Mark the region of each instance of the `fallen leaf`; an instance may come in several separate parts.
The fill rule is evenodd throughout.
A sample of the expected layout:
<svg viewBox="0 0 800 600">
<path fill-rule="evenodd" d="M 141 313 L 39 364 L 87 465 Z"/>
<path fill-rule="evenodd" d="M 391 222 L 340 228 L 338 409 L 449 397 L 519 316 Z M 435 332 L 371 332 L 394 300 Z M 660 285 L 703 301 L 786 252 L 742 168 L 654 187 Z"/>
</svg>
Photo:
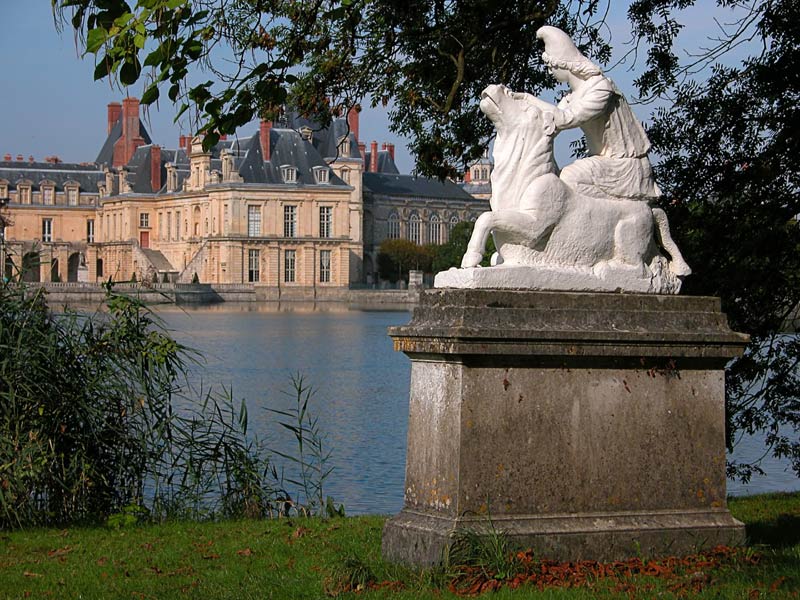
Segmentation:
<svg viewBox="0 0 800 600">
<path fill-rule="evenodd" d="M 66 546 L 62 548 L 49 551 L 48 554 L 49 557 L 52 558 L 63 556 L 71 552 L 73 548 Z"/>
<path fill-rule="evenodd" d="M 205 560 L 214 560 L 220 558 L 219 554 L 212 553 L 210 554 L 204 555 L 201 557 Z"/>
<path fill-rule="evenodd" d="M 297 539 L 303 536 L 311 530 L 301 526 L 296 529 L 295 530 L 292 535 L 293 538 Z"/>
<path fill-rule="evenodd" d="M 244 549 L 236 551 L 238 555 L 243 556 L 250 556 L 254 553 L 253 552 L 250 548 L 246 548 Z"/>
<path fill-rule="evenodd" d="M 102 557 L 100 557 L 96 562 L 97 565 L 100 566 L 104 566 L 108 560 L 108 558 L 104 556 Z"/>
<path fill-rule="evenodd" d="M 43 575 L 42 574 L 26 571 L 22 574 L 26 577 L 36 578 L 37 577 L 43 577 Z"/>
<path fill-rule="evenodd" d="M 781 576 L 770 585 L 770 591 L 773 592 L 777 591 L 778 589 L 783 583 L 786 579 L 786 577 L 785 576 Z"/>
</svg>

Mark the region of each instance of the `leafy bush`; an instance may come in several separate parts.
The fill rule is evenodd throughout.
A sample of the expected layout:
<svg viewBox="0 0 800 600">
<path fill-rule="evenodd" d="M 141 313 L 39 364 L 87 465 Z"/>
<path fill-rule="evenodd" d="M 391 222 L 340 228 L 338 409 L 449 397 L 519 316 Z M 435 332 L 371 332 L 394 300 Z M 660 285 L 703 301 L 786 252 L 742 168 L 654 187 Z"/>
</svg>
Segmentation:
<svg viewBox="0 0 800 600">
<path fill-rule="evenodd" d="M 187 363 L 198 358 L 164 332 L 155 316 L 138 300 L 117 294 L 108 283 L 106 311 L 87 316 L 71 312 L 57 315 L 47 308 L 42 290 L 33 293 L 14 283 L 0 287 L 0 526 L 4 528 L 106 520 L 117 527 L 144 519 L 163 519 L 168 517 L 205 518 L 216 516 L 269 516 L 286 512 L 283 476 L 269 459 L 264 445 L 248 436 L 246 403 L 235 407 L 229 392 L 215 393 L 192 389 L 186 375 Z M 288 508 L 297 512 L 323 514 L 322 483 L 330 472 L 319 427 L 308 411 L 309 389 L 300 383 L 305 398 L 299 418 L 301 482 L 313 511 L 298 501 Z M 302 445 L 308 439 L 311 453 Z"/>
</svg>

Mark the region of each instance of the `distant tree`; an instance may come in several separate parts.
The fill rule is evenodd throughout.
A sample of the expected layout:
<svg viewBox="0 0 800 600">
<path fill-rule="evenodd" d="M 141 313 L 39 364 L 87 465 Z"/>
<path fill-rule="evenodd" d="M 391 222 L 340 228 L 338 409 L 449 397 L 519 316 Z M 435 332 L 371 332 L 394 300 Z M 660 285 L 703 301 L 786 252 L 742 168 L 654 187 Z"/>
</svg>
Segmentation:
<svg viewBox="0 0 800 600">
<path fill-rule="evenodd" d="M 381 278 L 394 282 L 408 279 L 408 271 L 412 269 L 430 272 L 434 251 L 434 246 L 422 246 L 405 239 L 386 239 L 381 244 L 377 259 L 379 274 Z"/>
</svg>

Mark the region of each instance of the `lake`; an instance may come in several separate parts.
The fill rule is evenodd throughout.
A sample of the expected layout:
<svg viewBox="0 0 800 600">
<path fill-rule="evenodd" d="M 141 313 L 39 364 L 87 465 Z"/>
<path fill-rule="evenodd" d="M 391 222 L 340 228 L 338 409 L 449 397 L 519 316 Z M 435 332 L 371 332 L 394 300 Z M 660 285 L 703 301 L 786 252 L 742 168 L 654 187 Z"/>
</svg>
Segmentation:
<svg viewBox="0 0 800 600">
<path fill-rule="evenodd" d="M 410 312 L 358 311 L 339 305 L 294 303 L 279 305 L 225 304 L 208 307 L 159 306 L 156 311 L 178 340 L 202 353 L 207 363 L 192 370 L 207 385 L 232 387 L 234 399 L 247 398 L 251 431 L 266 439 L 272 448 L 293 452 L 291 441 L 266 408 L 287 408 L 295 401 L 285 393 L 291 390 L 291 374 L 300 372 L 316 390 L 312 408 L 327 433 L 335 469 L 326 486 L 325 493 L 344 503 L 348 514 L 395 513 L 402 508 L 410 374 L 410 361 L 403 353 L 394 352 L 386 327 L 408 323 Z M 773 491 L 800 490 L 800 481 L 779 461 L 769 458 L 763 462 L 767 477 L 754 477 L 748 486 L 728 481 L 728 492 L 735 495 Z M 737 447 L 733 456 L 744 461 L 762 456 L 763 447 L 757 439 L 744 439 Z"/>
</svg>

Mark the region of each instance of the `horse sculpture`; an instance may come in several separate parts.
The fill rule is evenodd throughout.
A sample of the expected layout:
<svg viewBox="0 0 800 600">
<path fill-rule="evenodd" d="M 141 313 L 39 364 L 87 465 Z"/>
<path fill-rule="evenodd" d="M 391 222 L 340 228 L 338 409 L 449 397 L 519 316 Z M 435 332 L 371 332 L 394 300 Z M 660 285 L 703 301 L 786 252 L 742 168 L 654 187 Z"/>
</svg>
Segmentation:
<svg viewBox="0 0 800 600">
<path fill-rule="evenodd" d="M 491 175 L 492 188 L 491 211 L 483 213 L 477 220 L 460 269 L 437 274 L 436 287 L 529 287 L 542 289 L 591 290 L 610 291 L 617 290 L 658 293 L 678 293 L 683 277 L 691 272 L 671 237 L 666 214 L 643 201 L 585 196 L 568 187 L 559 177 L 559 170 L 553 156 L 553 143 L 556 133 L 551 105 L 528 94 L 516 93 L 501 85 L 490 85 L 482 92 L 480 108 L 496 127 L 497 134 L 494 145 L 495 169 Z M 490 268 L 481 269 L 482 283 L 474 283 L 489 233 L 494 237 L 497 251 Z M 670 261 L 660 254 L 659 246 L 669 254 Z"/>
</svg>

